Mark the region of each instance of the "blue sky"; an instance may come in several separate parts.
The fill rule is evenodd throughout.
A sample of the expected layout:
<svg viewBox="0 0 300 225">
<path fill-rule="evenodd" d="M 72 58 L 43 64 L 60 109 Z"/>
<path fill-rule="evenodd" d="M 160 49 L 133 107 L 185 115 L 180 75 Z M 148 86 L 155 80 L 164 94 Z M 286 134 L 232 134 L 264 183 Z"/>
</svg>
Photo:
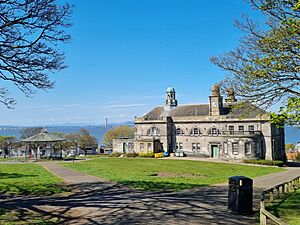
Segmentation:
<svg viewBox="0 0 300 225">
<path fill-rule="evenodd" d="M 131 120 L 136 116 L 140 116 L 155 106 L 164 104 L 165 89 L 170 85 L 176 88 L 179 104 L 194 103 L 207 103 L 211 85 L 224 78 L 225 73 L 210 63 L 209 56 L 219 55 L 237 46 L 241 34 L 233 25 L 233 20 L 244 14 L 251 15 L 258 18 L 256 14 L 244 0 L 221 0 L 211 1 L 189 0 L 79 0 L 67 1 L 75 6 L 73 17 L 73 26 L 69 31 L 72 36 L 72 42 L 62 47 L 66 54 L 66 62 L 68 68 L 49 77 L 56 82 L 55 88 L 46 92 L 41 90 L 31 98 L 27 98 L 18 90 L 10 85 L 11 94 L 16 97 L 18 103 L 12 111 L 0 105 L 0 124 L 13 125 L 42 125 L 72 123 L 100 124 L 104 123 L 104 118 L 108 116 L 109 122 L 119 122 Z"/>
</svg>

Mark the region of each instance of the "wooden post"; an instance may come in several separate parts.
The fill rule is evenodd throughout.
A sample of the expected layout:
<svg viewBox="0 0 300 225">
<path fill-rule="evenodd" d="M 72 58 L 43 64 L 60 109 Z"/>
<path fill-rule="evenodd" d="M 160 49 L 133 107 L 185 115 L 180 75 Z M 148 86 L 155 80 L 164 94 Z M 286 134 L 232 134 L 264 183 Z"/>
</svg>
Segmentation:
<svg viewBox="0 0 300 225">
<path fill-rule="evenodd" d="M 276 198 L 279 199 L 280 197 L 280 186 L 277 186 L 276 189 Z"/>
<path fill-rule="evenodd" d="M 260 225 L 267 225 L 267 218 L 265 214 L 263 213 L 265 209 L 264 200 L 264 195 L 263 192 L 261 196 L 260 207 Z"/>
<path fill-rule="evenodd" d="M 273 188 L 272 188 L 269 193 L 270 197 L 270 202 L 273 202 L 274 198 Z"/>
</svg>

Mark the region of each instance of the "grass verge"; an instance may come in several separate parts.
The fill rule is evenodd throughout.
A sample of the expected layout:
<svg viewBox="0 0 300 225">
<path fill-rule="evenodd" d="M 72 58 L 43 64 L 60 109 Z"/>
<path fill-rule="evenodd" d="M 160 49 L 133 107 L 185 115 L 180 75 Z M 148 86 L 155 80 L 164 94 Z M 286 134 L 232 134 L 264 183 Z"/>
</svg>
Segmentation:
<svg viewBox="0 0 300 225">
<path fill-rule="evenodd" d="M 271 205 L 267 207 L 267 210 L 277 217 L 284 219 L 289 225 L 299 225 L 300 223 L 300 189 L 297 190 L 297 191 L 289 195 L 284 199 L 277 202 L 275 202 Z"/>
<path fill-rule="evenodd" d="M 49 195 L 63 192 L 67 189 L 61 184 L 61 179 L 55 176 L 46 170 L 40 165 L 34 164 L 0 164 L 0 194 L 7 193 L 11 194 L 34 195 Z"/>
<path fill-rule="evenodd" d="M 146 190 L 172 190 L 174 191 L 196 187 L 205 186 L 227 182 L 228 177 L 238 175 L 246 176 L 251 178 L 264 175 L 271 173 L 283 171 L 283 168 L 278 168 L 241 165 L 224 163 L 217 163 L 197 161 L 177 160 L 161 160 L 153 159 L 131 158 L 98 158 L 98 159 L 75 163 L 65 163 L 62 165 L 91 175 L 97 176 L 139 189 Z"/>
</svg>

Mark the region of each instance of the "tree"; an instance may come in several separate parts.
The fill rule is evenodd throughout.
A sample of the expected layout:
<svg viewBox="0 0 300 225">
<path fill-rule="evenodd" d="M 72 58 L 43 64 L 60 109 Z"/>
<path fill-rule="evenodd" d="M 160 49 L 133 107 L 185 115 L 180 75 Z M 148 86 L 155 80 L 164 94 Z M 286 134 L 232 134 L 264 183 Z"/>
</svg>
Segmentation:
<svg viewBox="0 0 300 225">
<path fill-rule="evenodd" d="M 35 89 L 49 89 L 53 88 L 53 82 L 49 80 L 48 72 L 57 72 L 65 68 L 64 61 L 64 55 L 57 46 L 61 43 L 65 43 L 70 40 L 70 36 L 64 31 L 71 26 L 70 17 L 73 8 L 70 4 L 58 5 L 56 0 L 0 0 L 0 79 L 15 84 L 17 88 L 21 90 L 26 96 L 31 96 L 35 91 Z M 12 108 L 17 102 L 10 96 L 7 87 L 0 87 L 0 102 L 4 103 L 7 107 Z"/>
<path fill-rule="evenodd" d="M 247 101 L 266 108 L 279 102 L 284 104 L 278 114 L 271 114 L 273 123 L 279 123 L 284 122 L 291 125 L 300 125 L 300 50 L 300 0 L 249 0 L 250 3 L 253 8 L 260 11 L 266 18 L 262 29 L 254 21 L 247 17 L 242 21 L 235 21 L 235 25 L 246 34 L 240 41 L 240 45 L 236 49 L 231 51 L 220 57 L 211 57 L 211 62 L 229 73 L 226 79 L 220 83 L 226 89 L 230 87 L 234 87 L 238 96 Z"/>
<path fill-rule="evenodd" d="M 77 142 L 79 147 L 84 151 L 85 151 L 85 156 L 87 153 L 87 148 L 97 148 L 98 146 L 98 142 L 96 137 L 90 135 L 89 131 L 85 129 L 80 129 L 80 130 L 77 134 Z"/>
<path fill-rule="evenodd" d="M 21 135 L 20 139 L 25 139 L 32 136 L 37 134 L 41 132 L 44 129 L 41 127 L 33 127 L 31 128 L 24 128 L 20 131 Z"/>
<path fill-rule="evenodd" d="M 285 143 L 285 151 L 288 152 L 295 149 L 295 145 L 291 143 L 287 143 L 286 145 Z"/>
<path fill-rule="evenodd" d="M 105 134 L 103 139 L 104 139 L 103 143 L 109 147 L 113 147 L 112 146 L 113 139 L 120 138 L 133 138 L 134 136 L 135 130 L 133 127 L 125 126 L 121 126 L 117 127 L 113 128 L 115 129 L 108 130 Z"/>
<path fill-rule="evenodd" d="M 6 155 L 9 155 L 9 147 L 15 142 L 16 138 L 12 136 L 0 136 L 0 147 L 4 152 L 4 157 L 6 157 Z"/>
</svg>

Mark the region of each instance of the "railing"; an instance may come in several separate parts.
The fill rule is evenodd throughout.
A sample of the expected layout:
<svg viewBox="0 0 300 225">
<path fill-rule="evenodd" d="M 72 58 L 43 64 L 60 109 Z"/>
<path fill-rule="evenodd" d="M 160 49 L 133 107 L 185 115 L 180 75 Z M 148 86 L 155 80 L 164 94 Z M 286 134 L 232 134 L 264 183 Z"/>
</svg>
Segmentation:
<svg viewBox="0 0 300 225">
<path fill-rule="evenodd" d="M 231 135 L 234 136 L 253 136 L 260 135 L 263 133 L 260 131 L 224 131 L 223 130 L 222 135 L 228 136 L 226 135 L 231 136 Z"/>
<path fill-rule="evenodd" d="M 261 196 L 260 205 L 260 224 L 262 225 L 266 225 L 267 223 L 267 218 L 268 218 L 274 223 L 280 225 L 285 225 L 286 223 L 279 218 L 273 215 L 265 209 L 265 203 L 266 195 L 269 195 L 269 202 L 273 202 L 275 198 L 279 199 L 283 197 L 287 194 L 299 188 L 300 188 L 300 176 L 297 176 L 299 177 L 293 179 L 293 180 L 277 185 L 267 190 L 262 192 Z"/>
</svg>

